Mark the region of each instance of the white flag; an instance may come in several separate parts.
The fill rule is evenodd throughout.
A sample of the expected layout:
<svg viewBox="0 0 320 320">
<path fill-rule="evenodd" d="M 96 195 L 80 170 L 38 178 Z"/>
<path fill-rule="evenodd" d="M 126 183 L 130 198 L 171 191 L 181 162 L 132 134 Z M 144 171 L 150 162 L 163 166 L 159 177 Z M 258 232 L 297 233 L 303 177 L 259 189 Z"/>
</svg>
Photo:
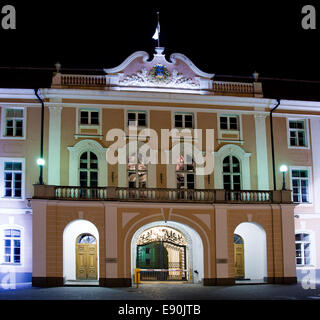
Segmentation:
<svg viewBox="0 0 320 320">
<path fill-rule="evenodd" d="M 156 28 L 155 32 L 152 38 L 155 40 L 158 40 L 159 39 L 160 29 L 160 25 L 158 21 L 158 24 Z"/>
</svg>

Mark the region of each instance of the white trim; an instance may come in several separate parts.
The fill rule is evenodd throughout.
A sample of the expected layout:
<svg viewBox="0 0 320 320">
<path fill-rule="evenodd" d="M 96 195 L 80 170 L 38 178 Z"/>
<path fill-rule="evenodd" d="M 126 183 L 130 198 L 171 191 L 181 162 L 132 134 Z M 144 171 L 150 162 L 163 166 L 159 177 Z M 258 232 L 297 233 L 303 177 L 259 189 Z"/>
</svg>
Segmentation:
<svg viewBox="0 0 320 320">
<path fill-rule="evenodd" d="M 0 139 L 7 140 L 26 140 L 26 136 L 27 116 L 27 108 L 26 108 L 23 106 L 5 106 L 1 105 L 1 134 Z M 23 110 L 23 120 L 22 118 L 23 124 L 23 135 L 22 137 L 16 136 L 5 136 L 6 124 L 6 110 L 8 109 L 18 109 Z"/>
<path fill-rule="evenodd" d="M 288 149 L 304 149 L 309 150 L 310 148 L 310 139 L 308 118 L 304 117 L 297 117 L 299 116 L 294 117 L 290 116 L 291 117 L 286 117 L 286 125 L 287 137 L 287 141 Z M 305 138 L 306 146 L 291 146 L 290 143 L 290 134 L 289 121 L 291 120 L 303 120 L 305 124 L 305 130 L 304 128 L 305 134 Z"/>
<path fill-rule="evenodd" d="M 72 147 L 68 147 L 69 153 L 69 186 L 80 186 L 79 177 L 79 169 L 80 157 L 82 153 L 90 151 L 96 154 L 98 161 L 98 187 L 104 187 L 108 185 L 108 180 L 107 169 L 108 171 L 107 161 L 106 157 L 108 148 L 104 148 L 95 140 L 86 139 L 78 142 Z"/>
<path fill-rule="evenodd" d="M 292 170 L 307 170 L 308 172 L 308 186 L 309 198 L 309 202 L 303 203 L 304 202 L 299 203 L 295 203 L 297 206 L 302 207 L 304 206 L 307 207 L 313 206 L 313 192 L 312 167 L 310 166 L 289 166 L 289 171 L 288 169 L 289 174 L 290 184 L 290 190 L 293 190 L 292 181 L 293 177 L 292 176 Z M 293 197 L 293 191 L 292 193 L 292 199 Z"/>
<path fill-rule="evenodd" d="M 222 162 L 225 157 L 231 155 L 237 157 L 240 163 L 240 172 L 241 186 L 241 190 L 251 190 L 250 169 L 250 161 L 251 153 L 246 152 L 239 146 L 232 144 L 227 144 L 222 146 L 218 151 L 214 153 L 214 189 L 224 189 L 223 182 L 223 166 Z"/>
<path fill-rule="evenodd" d="M 316 259 L 317 261 L 316 248 L 316 236 L 314 231 L 309 229 L 301 228 L 302 229 L 297 229 L 295 230 L 295 234 L 305 233 L 309 234 L 310 238 L 310 246 L 311 244 L 310 253 L 311 257 L 310 261 L 310 265 L 297 265 L 296 263 L 297 268 L 310 267 L 312 267 L 317 266 Z M 296 241 L 295 242 L 296 244 Z"/>
<path fill-rule="evenodd" d="M 228 110 L 224 111 L 218 110 L 216 111 L 217 117 L 218 141 L 220 145 L 220 141 L 227 142 L 234 142 L 238 143 L 242 145 L 244 144 L 243 138 L 242 121 L 242 117 L 241 112 L 240 112 L 236 110 Z M 224 115 L 228 117 L 229 117 L 233 116 L 238 118 L 238 128 L 240 129 L 236 130 L 220 129 L 220 117 Z M 223 133 L 232 134 L 238 134 L 239 138 L 239 142 L 238 140 L 230 139 L 223 139 L 222 136 Z"/>
<path fill-rule="evenodd" d="M 0 200 L 5 201 L 25 201 L 25 173 L 26 171 L 25 160 L 24 158 L 4 157 L 0 157 Z M 22 164 L 22 172 L 21 191 L 21 198 L 7 197 L 4 196 L 4 163 L 7 162 L 21 162 Z"/>
</svg>

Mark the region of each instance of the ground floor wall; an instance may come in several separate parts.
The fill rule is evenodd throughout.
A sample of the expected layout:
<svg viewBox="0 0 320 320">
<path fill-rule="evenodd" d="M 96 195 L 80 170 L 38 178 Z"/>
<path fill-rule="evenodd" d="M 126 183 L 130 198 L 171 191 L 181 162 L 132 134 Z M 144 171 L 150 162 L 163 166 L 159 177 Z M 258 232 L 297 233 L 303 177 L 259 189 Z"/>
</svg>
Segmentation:
<svg viewBox="0 0 320 320">
<path fill-rule="evenodd" d="M 136 237 L 138 230 L 143 230 L 146 226 L 169 225 L 189 237 L 191 243 L 198 243 L 189 250 L 194 255 L 198 255 L 199 246 L 202 251 L 200 257 L 201 269 L 197 265 L 198 279 L 195 274 L 195 267 L 192 271 L 192 281 L 200 281 L 205 285 L 231 285 L 235 283 L 234 238 L 236 227 L 243 226 L 239 229 L 246 242 L 250 239 L 248 233 L 251 227 L 261 235 L 261 247 L 263 252 L 264 262 L 260 265 L 261 272 L 256 274 L 263 275 L 264 280 L 270 283 L 292 283 L 296 281 L 293 205 L 215 205 L 143 203 L 76 201 L 33 200 L 33 270 L 32 281 L 34 286 L 56 286 L 63 285 L 71 273 L 66 271 L 68 262 L 66 253 L 67 247 L 65 235 L 71 224 L 77 221 L 85 221 L 96 229 L 95 237 L 98 241 L 98 281 L 101 286 L 132 286 L 134 268 L 133 241 Z M 254 265 L 257 261 L 247 259 L 246 263 Z M 248 267 L 246 274 L 255 277 Z M 248 250 L 256 250 L 252 244 Z M 72 239 L 74 247 L 76 235 Z M 84 233 L 83 228 L 78 234 Z"/>
</svg>

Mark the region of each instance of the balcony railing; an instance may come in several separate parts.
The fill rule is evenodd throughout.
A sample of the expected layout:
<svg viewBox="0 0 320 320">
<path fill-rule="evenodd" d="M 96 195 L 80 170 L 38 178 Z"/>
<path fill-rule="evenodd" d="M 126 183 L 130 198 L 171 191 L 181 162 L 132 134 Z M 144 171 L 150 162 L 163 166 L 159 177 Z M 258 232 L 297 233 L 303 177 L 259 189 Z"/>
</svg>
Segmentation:
<svg viewBox="0 0 320 320">
<path fill-rule="evenodd" d="M 286 190 L 273 191 L 267 190 L 245 190 L 235 191 L 215 189 L 194 189 L 196 190 L 161 188 L 151 188 L 143 189 L 120 187 L 89 187 L 67 186 L 34 185 L 34 194 L 33 199 L 65 200 L 72 201 L 76 200 L 97 201 L 123 201 L 146 202 L 168 202 L 211 203 L 288 203 L 292 203 L 291 198 L 291 190 Z"/>
</svg>

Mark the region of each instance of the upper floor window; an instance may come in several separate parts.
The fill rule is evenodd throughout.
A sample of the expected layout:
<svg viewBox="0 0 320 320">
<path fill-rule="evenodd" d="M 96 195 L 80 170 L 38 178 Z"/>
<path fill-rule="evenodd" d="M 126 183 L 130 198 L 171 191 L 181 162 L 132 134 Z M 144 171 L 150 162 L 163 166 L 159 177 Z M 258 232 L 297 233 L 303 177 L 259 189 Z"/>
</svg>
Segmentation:
<svg viewBox="0 0 320 320">
<path fill-rule="evenodd" d="M 291 147 L 307 147 L 307 143 L 306 124 L 306 120 L 289 120 L 289 142 Z"/>
<path fill-rule="evenodd" d="M 21 198 L 22 196 L 22 162 L 15 162 L 5 161 L 4 164 L 4 196 L 6 197 L 17 198 Z"/>
<path fill-rule="evenodd" d="M 142 111 L 129 111 L 128 114 L 128 126 L 141 127 L 146 127 L 147 125 L 147 113 Z"/>
<path fill-rule="evenodd" d="M 147 186 L 147 166 L 141 154 L 135 155 L 137 154 L 132 154 L 134 155 L 129 156 L 128 163 L 128 184 L 129 188 L 140 188 L 145 189 Z"/>
<path fill-rule="evenodd" d="M 97 187 L 98 185 L 98 160 L 96 155 L 92 152 L 84 152 L 80 157 L 80 186 L 85 187 Z"/>
<path fill-rule="evenodd" d="M 21 231 L 17 229 L 5 229 L 4 232 L 4 254 L 3 259 L 4 263 L 9 263 L 16 264 L 21 263 Z"/>
<path fill-rule="evenodd" d="M 223 159 L 223 181 L 224 189 L 227 190 L 240 190 L 241 186 L 240 173 L 240 163 L 238 159 L 234 156 L 229 155 Z"/>
<path fill-rule="evenodd" d="M 191 189 L 191 190 L 195 189 L 195 164 L 191 156 L 187 154 L 186 156 L 180 155 L 178 163 L 176 164 L 176 168 L 177 188 L 180 189 Z M 185 157 L 186 159 L 188 161 L 185 161 Z"/>
<path fill-rule="evenodd" d="M 180 113 L 176 113 L 174 116 L 174 122 L 175 128 L 194 128 L 194 119 L 193 114 L 188 113 L 184 114 Z"/>
<path fill-rule="evenodd" d="M 238 116 L 232 115 L 221 115 L 220 118 L 220 129 L 223 130 L 239 130 L 239 120 Z"/>
<path fill-rule="evenodd" d="M 5 116 L 4 123 L 4 130 L 3 135 L 6 137 L 23 137 L 24 133 L 24 128 L 23 130 L 24 124 L 24 109 L 8 108 L 6 108 L 5 111 L 4 118 Z"/>
<path fill-rule="evenodd" d="M 83 125 L 99 125 L 99 111 L 95 110 L 81 110 L 80 113 L 80 124 Z"/>
<path fill-rule="evenodd" d="M 308 203 L 309 201 L 309 170 L 301 170 L 293 169 L 291 172 L 292 183 L 293 195 L 293 202 L 300 203 Z"/>
<path fill-rule="evenodd" d="M 295 235 L 296 253 L 296 263 L 298 266 L 309 265 L 311 264 L 311 244 L 310 235 L 307 233 L 299 233 Z"/>
</svg>

